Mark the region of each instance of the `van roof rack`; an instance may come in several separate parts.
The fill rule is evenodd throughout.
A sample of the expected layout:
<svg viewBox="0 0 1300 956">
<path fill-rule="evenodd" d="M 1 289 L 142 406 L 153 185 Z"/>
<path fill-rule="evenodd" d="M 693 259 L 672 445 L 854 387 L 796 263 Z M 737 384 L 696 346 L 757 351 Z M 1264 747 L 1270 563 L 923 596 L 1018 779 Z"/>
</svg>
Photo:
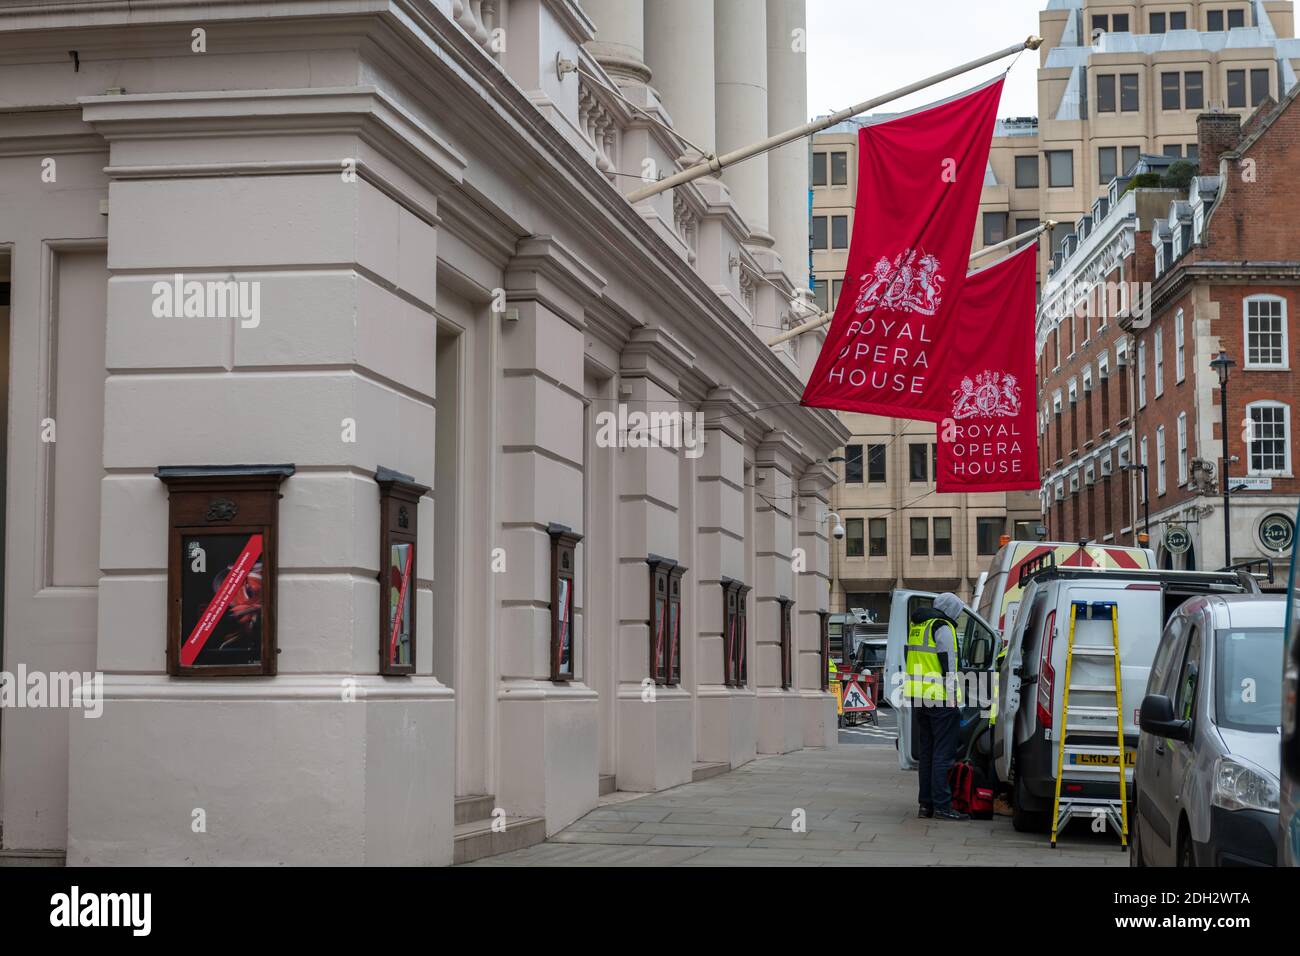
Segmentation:
<svg viewBox="0 0 1300 956">
<path fill-rule="evenodd" d="M 1106 579 L 1122 578 L 1176 587 L 1180 583 L 1188 584 L 1238 586 L 1249 592 L 1260 592 L 1257 576 L 1244 569 L 1233 568 L 1210 571 L 1173 570 L 1159 569 L 1128 569 L 1056 566 L 1054 562 L 1044 562 L 1041 567 L 1023 567 L 1020 580 L 1022 585 L 1038 579 L 1087 579 L 1091 578 Z"/>
<path fill-rule="evenodd" d="M 1233 564 L 1222 570 L 1234 572 L 1243 572 L 1258 581 L 1263 581 L 1269 584 L 1273 584 L 1275 580 L 1273 561 L 1269 558 L 1265 557 Z"/>
</svg>

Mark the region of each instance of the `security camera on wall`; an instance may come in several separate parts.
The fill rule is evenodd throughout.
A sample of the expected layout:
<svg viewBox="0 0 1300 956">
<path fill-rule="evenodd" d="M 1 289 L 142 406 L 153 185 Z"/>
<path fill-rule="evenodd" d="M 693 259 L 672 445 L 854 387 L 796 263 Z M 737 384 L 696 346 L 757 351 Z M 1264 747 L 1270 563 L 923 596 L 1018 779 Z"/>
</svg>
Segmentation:
<svg viewBox="0 0 1300 956">
<path fill-rule="evenodd" d="M 844 539 L 846 534 L 845 527 L 841 524 L 837 524 L 834 528 L 832 533 L 835 539 L 840 540 Z"/>
</svg>

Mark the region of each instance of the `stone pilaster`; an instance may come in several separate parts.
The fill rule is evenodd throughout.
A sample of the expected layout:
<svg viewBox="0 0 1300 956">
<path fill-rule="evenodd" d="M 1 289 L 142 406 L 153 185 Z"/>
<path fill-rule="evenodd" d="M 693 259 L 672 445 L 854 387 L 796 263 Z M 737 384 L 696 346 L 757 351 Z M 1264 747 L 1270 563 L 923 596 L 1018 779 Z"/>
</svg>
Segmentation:
<svg viewBox="0 0 1300 956">
<path fill-rule="evenodd" d="M 716 126 L 717 152 L 723 153 L 764 139 L 768 134 L 768 92 L 766 18 L 764 11 L 750 0 L 715 0 L 714 11 Z M 749 242 L 770 247 L 768 181 L 769 159 L 766 153 L 730 167 L 722 172 L 721 177 L 731 191 L 750 230 Z"/>
<path fill-rule="evenodd" d="M 797 687 L 800 699 L 804 746 L 827 747 L 836 743 L 836 708 L 834 696 L 822 690 L 821 640 L 819 611 L 831 611 L 830 542 L 829 535 L 832 524 L 828 519 L 830 490 L 837 479 L 835 470 L 822 462 L 806 467 L 799 479 L 796 519 L 796 540 L 802 567 L 795 574 L 796 579 Z"/>
</svg>

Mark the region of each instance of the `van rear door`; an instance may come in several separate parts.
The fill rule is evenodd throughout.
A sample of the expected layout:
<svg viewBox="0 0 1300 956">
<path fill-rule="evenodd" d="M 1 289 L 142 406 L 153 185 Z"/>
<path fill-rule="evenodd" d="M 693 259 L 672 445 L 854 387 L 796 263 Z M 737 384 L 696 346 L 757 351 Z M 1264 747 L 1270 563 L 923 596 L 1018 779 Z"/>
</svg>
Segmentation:
<svg viewBox="0 0 1300 956">
<path fill-rule="evenodd" d="M 878 693 L 881 698 L 889 700 L 896 716 L 898 733 L 897 746 L 900 769 L 915 769 L 917 765 L 912 750 L 912 730 L 910 709 L 902 704 L 905 676 L 905 651 L 912 612 L 920 608 L 931 606 L 936 596 L 934 592 L 894 590 L 891 601 L 886 654 L 886 666 Z"/>
<path fill-rule="evenodd" d="M 1066 678 L 1066 656 L 1072 603 L 1114 602 L 1117 606 L 1121 669 L 1121 706 L 1127 747 L 1135 747 L 1139 733 L 1137 718 L 1163 625 L 1162 590 L 1157 583 L 1119 581 L 1113 583 L 1094 581 L 1070 583 L 1061 588 L 1061 599 L 1058 605 L 1058 638 L 1053 647 L 1052 664 L 1056 675 L 1053 685 L 1053 722 L 1052 773 L 1058 773 L 1056 735 L 1062 728 L 1061 716 Z M 1085 657 L 1075 653 L 1070 680 L 1073 686 L 1114 687 L 1114 662 L 1109 657 Z M 1081 614 L 1076 621 L 1075 648 L 1087 645 L 1109 647 L 1113 646 L 1112 625 L 1107 618 L 1082 620 Z M 1085 740 L 1097 737 L 1099 745 L 1114 746 L 1115 726 L 1113 718 L 1087 719 L 1076 712 L 1070 724 L 1088 726 L 1089 730 L 1077 733 Z M 1070 697 L 1072 707 L 1113 706 L 1113 696 L 1107 692 L 1074 690 Z M 1094 722 L 1097 726 L 1095 733 L 1090 728 Z"/>
</svg>

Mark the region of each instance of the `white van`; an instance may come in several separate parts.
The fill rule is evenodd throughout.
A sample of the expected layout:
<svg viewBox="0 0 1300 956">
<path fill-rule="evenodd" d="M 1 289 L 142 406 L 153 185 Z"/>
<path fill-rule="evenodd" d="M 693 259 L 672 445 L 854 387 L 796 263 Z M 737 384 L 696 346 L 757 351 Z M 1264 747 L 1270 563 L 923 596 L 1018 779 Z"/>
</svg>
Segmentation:
<svg viewBox="0 0 1300 956">
<path fill-rule="evenodd" d="M 1117 609 L 1121 666 L 1121 691 L 1129 780 L 1136 757 L 1140 705 L 1165 620 L 1188 598 L 1207 593 L 1259 593 L 1251 575 L 1237 572 L 1129 571 L 1048 567 L 1025 580 L 1021 611 L 1007 636 L 1007 655 L 999 671 L 999 711 L 993 735 L 994 766 L 999 780 L 1013 783 L 1013 823 L 1017 830 L 1039 831 L 1048 828 L 1057 773 L 1059 720 L 1062 704 L 1071 608 L 1077 601 L 1090 608 L 1097 603 L 1114 603 Z M 1112 693 L 1077 689 L 1081 686 L 1114 687 L 1113 661 L 1076 655 L 1072 667 L 1072 724 L 1090 722 L 1083 707 L 1113 707 Z M 1098 771 L 1095 780 L 1067 780 L 1062 793 L 1077 797 L 1114 798 L 1119 792 L 1115 774 Z M 1075 645 L 1113 646 L 1111 619 L 1084 618 L 1077 611 Z M 1066 743 L 1114 747 L 1116 727 L 1112 717 L 1094 717 L 1098 729 L 1071 733 Z M 1079 755 L 1070 755 L 1071 764 L 1079 762 Z"/>
<path fill-rule="evenodd" d="M 991 624 L 968 610 L 955 622 L 964 705 L 960 708 L 959 753 L 964 752 L 971 739 L 986 724 L 991 712 L 993 683 L 996 679 L 999 638 Z M 905 650 L 912 614 L 933 604 L 936 592 L 896 590 L 892 594 L 882 695 L 894 707 L 898 717 L 898 753 L 900 769 L 914 769 L 918 766 L 913 753 L 911 709 L 901 705 L 905 678 Z M 977 749 L 982 746 L 986 756 L 991 755 L 991 741 L 986 733 L 977 743 Z"/>
</svg>

